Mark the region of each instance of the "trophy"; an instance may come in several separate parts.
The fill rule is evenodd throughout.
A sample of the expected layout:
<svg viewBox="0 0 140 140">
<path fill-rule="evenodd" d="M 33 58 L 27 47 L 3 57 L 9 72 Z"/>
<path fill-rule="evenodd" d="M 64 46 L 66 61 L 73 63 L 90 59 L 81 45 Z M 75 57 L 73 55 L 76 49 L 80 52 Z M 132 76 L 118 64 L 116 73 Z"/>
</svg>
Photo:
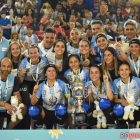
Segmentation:
<svg viewBox="0 0 140 140">
<path fill-rule="evenodd" d="M 85 86 L 83 82 L 81 82 L 77 75 L 78 75 L 78 71 L 77 70 L 73 71 L 77 74 L 76 75 L 75 81 L 67 88 L 71 89 L 72 93 L 72 96 L 75 101 L 76 101 L 78 106 L 77 107 L 76 109 L 75 106 L 70 110 L 67 112 L 71 113 L 72 119 L 72 123 L 74 127 L 88 126 L 89 125 L 85 123 L 86 112 L 85 109 L 82 108 L 82 104 L 81 102 L 85 96 Z M 70 95 L 68 100 L 69 101 L 70 99 Z"/>
</svg>

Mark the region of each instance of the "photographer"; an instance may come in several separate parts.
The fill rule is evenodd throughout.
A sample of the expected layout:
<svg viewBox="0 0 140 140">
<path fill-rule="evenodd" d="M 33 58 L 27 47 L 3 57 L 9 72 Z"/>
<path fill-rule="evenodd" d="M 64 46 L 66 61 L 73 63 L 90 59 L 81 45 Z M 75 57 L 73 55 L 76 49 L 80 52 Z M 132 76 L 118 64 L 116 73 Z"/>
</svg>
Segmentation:
<svg viewBox="0 0 140 140">
<path fill-rule="evenodd" d="M 14 16 L 18 16 L 18 14 L 16 9 L 13 5 L 12 7 L 12 0 L 7 0 L 7 4 L 3 5 L 0 9 L 0 11 L 5 11 L 7 16 L 8 14 L 9 16 L 9 10 L 12 8 L 14 12 Z"/>
<path fill-rule="evenodd" d="M 25 4 L 24 0 L 18 0 L 18 2 L 15 2 L 15 6 L 19 15 L 23 15 L 23 11 L 25 6 Z"/>
<path fill-rule="evenodd" d="M 61 28 L 60 23 L 60 21 L 59 20 L 55 20 L 53 27 L 52 25 L 52 30 L 53 28 L 56 32 L 56 36 L 55 40 L 60 39 L 66 40 L 65 39 L 65 35 L 66 37 L 64 28 Z"/>
</svg>

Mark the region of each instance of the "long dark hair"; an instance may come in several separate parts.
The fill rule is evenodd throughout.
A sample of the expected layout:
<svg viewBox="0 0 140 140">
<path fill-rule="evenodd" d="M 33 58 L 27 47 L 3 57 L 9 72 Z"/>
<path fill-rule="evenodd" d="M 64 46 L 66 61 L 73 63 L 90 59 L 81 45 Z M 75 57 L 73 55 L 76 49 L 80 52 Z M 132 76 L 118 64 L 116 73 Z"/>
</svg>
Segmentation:
<svg viewBox="0 0 140 140">
<path fill-rule="evenodd" d="M 103 76 L 102 71 L 100 67 L 96 65 L 95 65 L 91 67 L 90 66 L 89 72 L 89 76 L 90 74 L 91 68 L 95 67 L 96 68 L 99 70 L 101 75 L 100 80 L 100 94 L 102 94 L 102 90 L 103 84 L 102 85 L 103 81 Z"/>
<path fill-rule="evenodd" d="M 122 9 L 118 7 L 119 8 L 116 8 L 121 10 L 120 16 L 119 14 L 120 20 L 119 19 L 117 15 L 117 9 L 116 12 L 116 19 L 118 23 L 121 21 L 123 21 L 122 16 Z"/>
<path fill-rule="evenodd" d="M 64 73 L 69 67 L 67 62 L 68 60 L 68 55 L 67 51 L 66 42 L 64 40 L 60 39 L 59 39 L 57 40 L 56 40 L 53 46 L 53 48 L 52 52 L 55 52 L 54 49 L 57 43 L 59 42 L 63 42 L 65 46 L 65 51 L 63 55 L 63 59 L 62 68 L 62 73 Z"/>
</svg>

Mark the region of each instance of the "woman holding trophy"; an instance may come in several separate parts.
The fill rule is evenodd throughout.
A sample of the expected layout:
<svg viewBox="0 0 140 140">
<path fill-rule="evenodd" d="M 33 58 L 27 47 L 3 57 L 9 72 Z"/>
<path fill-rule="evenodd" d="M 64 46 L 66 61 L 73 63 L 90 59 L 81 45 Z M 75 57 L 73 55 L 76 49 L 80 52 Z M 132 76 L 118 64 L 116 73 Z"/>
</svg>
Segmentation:
<svg viewBox="0 0 140 140">
<path fill-rule="evenodd" d="M 88 81 L 89 81 L 89 70 L 85 69 L 82 68 L 81 61 L 79 56 L 75 54 L 71 54 L 73 55 L 70 55 L 68 59 L 69 67 L 70 67 L 64 74 L 64 76 L 70 84 L 75 81 L 75 79 L 77 76 L 80 80 L 81 81 L 85 83 Z"/>
</svg>

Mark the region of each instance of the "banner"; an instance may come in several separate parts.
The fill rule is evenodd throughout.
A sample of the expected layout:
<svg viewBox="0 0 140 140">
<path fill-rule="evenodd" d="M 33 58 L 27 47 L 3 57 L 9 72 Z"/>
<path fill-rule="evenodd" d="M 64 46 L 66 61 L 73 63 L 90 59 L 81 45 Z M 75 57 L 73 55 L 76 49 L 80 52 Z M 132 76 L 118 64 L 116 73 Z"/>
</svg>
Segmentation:
<svg viewBox="0 0 140 140">
<path fill-rule="evenodd" d="M 45 129 L 47 130 L 1 130 L 0 133 L 0 140 L 140 140 L 140 129 L 105 129 L 103 130 L 93 129 L 87 130 L 89 129 L 84 130 L 80 129 L 74 130 L 67 130 L 63 129 L 49 130 Z"/>
</svg>

